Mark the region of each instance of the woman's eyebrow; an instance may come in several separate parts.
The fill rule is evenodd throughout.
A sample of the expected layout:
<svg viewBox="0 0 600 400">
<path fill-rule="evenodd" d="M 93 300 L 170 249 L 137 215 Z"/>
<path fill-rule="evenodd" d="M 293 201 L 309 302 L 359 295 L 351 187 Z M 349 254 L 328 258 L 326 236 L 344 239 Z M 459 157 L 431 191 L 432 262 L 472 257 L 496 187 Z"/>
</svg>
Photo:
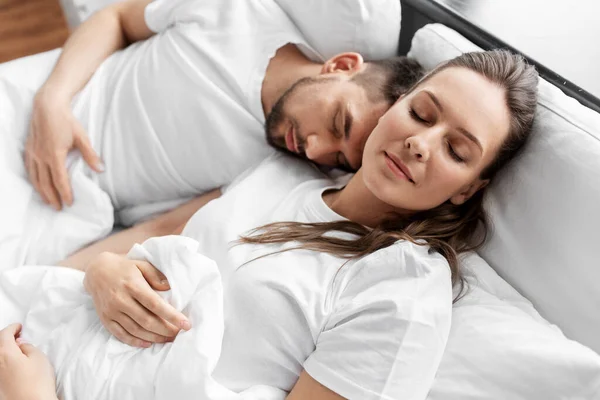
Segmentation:
<svg viewBox="0 0 600 400">
<path fill-rule="evenodd" d="M 436 105 L 440 112 L 444 112 L 442 111 L 444 110 L 442 105 L 438 98 L 431 92 L 427 90 L 422 91 L 427 94 L 433 102 Z"/>
<path fill-rule="evenodd" d="M 456 130 L 462 134 L 477 145 L 482 153 L 483 153 L 483 148 L 480 142 L 475 135 L 474 135 L 465 129 L 460 127 Z M 436 106 L 439 110 L 442 113 L 444 109 L 441 103 L 437 97 L 431 92 L 427 90 L 422 91 L 425 92 Z"/>
<path fill-rule="evenodd" d="M 468 131 L 463 128 L 457 128 L 457 131 L 464 135 L 465 136 L 470 140 L 476 144 L 479 148 L 482 153 L 483 153 L 483 148 L 480 142 L 475 135 L 472 134 Z"/>
</svg>

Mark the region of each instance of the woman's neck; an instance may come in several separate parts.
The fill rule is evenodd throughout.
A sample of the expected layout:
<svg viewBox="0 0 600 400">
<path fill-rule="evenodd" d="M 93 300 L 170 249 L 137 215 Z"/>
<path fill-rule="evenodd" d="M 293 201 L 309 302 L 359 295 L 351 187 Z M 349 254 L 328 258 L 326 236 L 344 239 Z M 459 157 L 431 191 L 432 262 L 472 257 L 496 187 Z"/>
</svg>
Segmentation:
<svg viewBox="0 0 600 400">
<path fill-rule="evenodd" d="M 328 206 L 336 213 L 354 222 L 373 228 L 381 224 L 384 220 L 388 219 L 393 215 L 398 215 L 399 211 L 388 204 L 375 197 L 370 190 L 366 187 L 362 178 L 362 172 L 360 169 L 343 189 L 335 191 L 328 191 L 323 194 L 323 199 Z"/>
</svg>

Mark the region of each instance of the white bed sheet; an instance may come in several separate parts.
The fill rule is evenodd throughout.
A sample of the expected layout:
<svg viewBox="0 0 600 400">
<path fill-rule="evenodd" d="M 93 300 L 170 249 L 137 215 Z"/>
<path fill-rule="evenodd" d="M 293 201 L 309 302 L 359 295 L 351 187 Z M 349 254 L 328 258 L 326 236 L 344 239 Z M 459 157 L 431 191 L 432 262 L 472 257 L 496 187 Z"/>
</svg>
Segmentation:
<svg viewBox="0 0 600 400">
<path fill-rule="evenodd" d="M 7 79 L 13 84 L 25 87 L 35 92 L 43 83 L 47 78 L 59 57 L 62 51 L 61 47 L 56 49 L 6 62 L 0 64 L 0 79 Z"/>
</svg>

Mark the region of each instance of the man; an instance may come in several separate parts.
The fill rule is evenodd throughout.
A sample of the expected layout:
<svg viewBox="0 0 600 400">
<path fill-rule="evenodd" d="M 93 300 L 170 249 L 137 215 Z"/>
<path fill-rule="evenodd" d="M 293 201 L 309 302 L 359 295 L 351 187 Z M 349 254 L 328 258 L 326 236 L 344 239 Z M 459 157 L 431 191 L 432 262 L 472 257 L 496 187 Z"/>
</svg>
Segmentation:
<svg viewBox="0 0 600 400">
<path fill-rule="evenodd" d="M 129 0 L 111 6 L 95 14 L 71 35 L 51 75 L 36 95 L 25 156 L 29 178 L 45 202 L 60 210 L 63 204 L 71 205 L 77 195 L 71 189 L 65 162 L 70 149 L 78 149 L 91 168 L 96 171 L 98 184 L 109 196 L 123 223 L 135 223 L 144 213 L 126 213 L 141 204 L 151 204 L 151 213 L 174 207 L 171 200 L 191 197 L 227 183 L 244 170 L 271 153 L 263 135 L 272 146 L 324 165 L 354 170 L 360 166 L 364 142 L 380 117 L 402 93 L 420 77 L 422 71 L 416 62 L 400 57 L 376 63 L 365 62 L 358 53 L 342 53 L 321 64 L 310 61 L 305 54 L 319 57 L 275 2 L 236 0 L 205 2 L 186 0 Z"/>
<path fill-rule="evenodd" d="M 2 121 L 0 130 L 17 131 L 17 139 L 6 145 L 10 167 L 0 169 L 0 183 L 14 189 L 2 202 L 0 217 L 5 223 L 0 232 L 0 259 L 2 265 L 51 264 L 111 232 L 114 223 L 129 226 L 170 210 L 199 195 L 229 183 L 249 167 L 273 153 L 273 146 L 321 164 L 355 170 L 360 164 L 363 144 L 381 115 L 422 73 L 417 63 L 406 58 L 395 58 L 375 63 L 364 61 L 359 53 L 340 53 L 319 64 L 308 59 L 322 59 L 275 1 L 241 0 L 200 1 L 194 0 L 126 0 L 99 11 L 74 32 L 65 45 L 55 68 L 35 96 L 31 115 L 12 117 L 14 128 Z M 76 149 L 93 171 L 88 169 L 69 151 Z M 21 149 L 25 142 L 25 165 L 16 155 Z M 59 213 L 43 204 L 42 200 L 59 211 L 63 204 L 72 206 Z M 24 93 L 24 108 L 32 103 Z M 41 196 L 37 199 L 27 179 Z M 27 137 L 25 121 L 31 125 Z"/>
</svg>

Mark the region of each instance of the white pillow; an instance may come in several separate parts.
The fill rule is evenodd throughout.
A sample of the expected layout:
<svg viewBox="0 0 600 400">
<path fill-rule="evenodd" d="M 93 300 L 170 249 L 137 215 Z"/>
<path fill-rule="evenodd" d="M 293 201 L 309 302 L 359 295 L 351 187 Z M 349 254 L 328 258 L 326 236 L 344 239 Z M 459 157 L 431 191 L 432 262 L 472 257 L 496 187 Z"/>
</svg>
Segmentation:
<svg viewBox="0 0 600 400">
<path fill-rule="evenodd" d="M 572 399 L 591 400 L 600 398 L 600 357 L 590 349 L 565 337 L 556 326 L 551 325 L 538 314 L 530 303 L 499 277 L 483 259 L 475 254 L 470 254 L 462 263 L 472 290 L 454 305 L 451 330 L 446 348 L 432 387 L 428 395 L 427 400 L 553 400 Z"/>
<path fill-rule="evenodd" d="M 598 253 L 600 218 L 600 115 L 562 93 L 559 89 L 542 79 L 539 84 L 539 102 L 532 140 L 523 156 L 500 174 L 491 187 L 486 206 L 494 225 L 494 230 L 488 243 L 480 254 L 506 281 L 532 302 L 544 317 L 559 326 L 567 336 L 600 352 L 600 263 Z M 426 69 L 466 51 L 480 49 L 456 32 L 440 24 L 432 24 L 420 29 L 414 36 L 410 52 Z"/>
<path fill-rule="evenodd" d="M 309 43 L 324 59 L 315 61 L 323 61 L 339 53 L 347 51 L 353 51 L 361 53 L 366 60 L 373 60 L 387 58 L 396 55 L 399 43 L 401 12 L 400 0 L 269 0 L 277 3 L 293 21 L 307 39 Z M 66 7 L 67 14 L 74 14 L 71 22 L 74 26 L 86 19 L 94 12 L 106 6 L 124 0 L 78 0 L 79 8 L 72 10 L 74 0 L 64 0 Z M 309 58 L 312 54 L 305 53 Z"/>
<path fill-rule="evenodd" d="M 292 20 L 307 39 L 310 45 L 326 59 L 345 51 L 355 51 L 361 53 L 365 59 L 370 60 L 387 58 L 396 55 L 399 43 L 400 26 L 401 16 L 400 0 L 275 0 Z"/>
</svg>

